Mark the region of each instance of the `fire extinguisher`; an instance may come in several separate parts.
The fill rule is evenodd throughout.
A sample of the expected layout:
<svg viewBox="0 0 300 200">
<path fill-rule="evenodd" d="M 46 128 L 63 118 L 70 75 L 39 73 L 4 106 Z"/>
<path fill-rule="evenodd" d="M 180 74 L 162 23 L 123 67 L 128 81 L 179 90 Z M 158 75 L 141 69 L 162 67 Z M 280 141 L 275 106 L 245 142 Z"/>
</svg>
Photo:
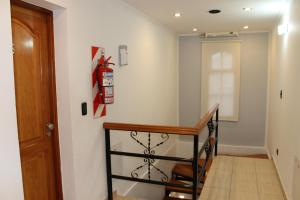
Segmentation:
<svg viewBox="0 0 300 200">
<path fill-rule="evenodd" d="M 109 62 L 111 58 L 111 55 L 109 58 L 105 59 L 104 55 L 103 57 L 102 55 L 98 62 L 97 69 L 97 77 L 99 90 L 100 100 L 100 104 L 110 104 L 114 103 L 114 95 L 113 76 L 113 69 L 109 68 L 109 65 L 116 65 L 113 63 Z"/>
</svg>

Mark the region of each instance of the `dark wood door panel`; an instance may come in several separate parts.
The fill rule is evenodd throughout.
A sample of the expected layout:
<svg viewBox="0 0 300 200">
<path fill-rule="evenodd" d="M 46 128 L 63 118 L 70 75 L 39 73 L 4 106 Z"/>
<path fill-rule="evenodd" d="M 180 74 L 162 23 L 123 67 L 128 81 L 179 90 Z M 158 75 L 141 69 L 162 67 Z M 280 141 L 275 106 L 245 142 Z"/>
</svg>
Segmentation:
<svg viewBox="0 0 300 200">
<path fill-rule="evenodd" d="M 17 117 L 22 171 L 25 200 L 53 200 L 62 199 L 59 153 L 58 134 L 57 128 L 55 82 L 54 69 L 52 17 L 52 13 L 20 1 L 13 0 L 11 8 L 12 18 L 12 31 L 14 50 L 14 67 Z M 52 131 L 47 127 L 47 123 L 52 123 L 54 128 Z"/>
<path fill-rule="evenodd" d="M 49 153 L 46 151 L 42 152 L 36 153 L 35 154 L 31 154 L 23 156 L 22 163 L 22 168 L 23 182 L 27 183 L 25 184 L 24 185 L 24 189 L 25 199 L 36 200 L 50 200 L 49 196 L 51 195 L 49 190 L 50 176 L 47 169 L 49 165 L 49 161 L 48 159 Z"/>
<path fill-rule="evenodd" d="M 41 62 L 40 55 L 40 48 L 41 44 L 40 39 L 40 35 L 32 32 L 30 28 L 20 21 L 16 19 L 13 19 L 12 25 L 14 42 L 15 56 L 14 56 L 16 92 L 16 104 L 18 112 L 17 116 L 18 120 L 19 139 L 21 143 L 35 139 L 41 139 L 44 135 L 43 125 L 42 100 L 40 95 L 41 93 L 41 83 L 40 83 L 42 79 L 40 71 Z"/>
</svg>

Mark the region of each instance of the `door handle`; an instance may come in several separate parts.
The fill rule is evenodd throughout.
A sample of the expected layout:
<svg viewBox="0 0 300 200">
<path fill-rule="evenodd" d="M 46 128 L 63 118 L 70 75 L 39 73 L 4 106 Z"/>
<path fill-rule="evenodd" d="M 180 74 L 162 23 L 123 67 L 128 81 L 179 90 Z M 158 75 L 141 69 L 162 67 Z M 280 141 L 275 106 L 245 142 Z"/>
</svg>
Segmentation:
<svg viewBox="0 0 300 200">
<path fill-rule="evenodd" d="M 47 123 L 46 126 L 48 130 L 46 134 L 47 134 L 47 136 L 51 137 L 52 133 L 52 132 L 54 129 L 54 124 L 52 123 Z"/>
</svg>

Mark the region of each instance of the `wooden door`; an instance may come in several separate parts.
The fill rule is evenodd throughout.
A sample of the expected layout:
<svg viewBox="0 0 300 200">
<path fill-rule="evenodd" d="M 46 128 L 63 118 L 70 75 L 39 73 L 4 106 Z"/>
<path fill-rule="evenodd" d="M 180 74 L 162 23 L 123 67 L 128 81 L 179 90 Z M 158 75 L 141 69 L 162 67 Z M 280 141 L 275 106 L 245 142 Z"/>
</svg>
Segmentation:
<svg viewBox="0 0 300 200">
<path fill-rule="evenodd" d="M 54 69 L 52 15 L 50 11 L 16 1 L 11 4 L 12 18 L 12 28 L 14 59 L 14 67 L 15 85 L 17 116 L 19 140 L 23 182 L 25 200 L 53 200 L 62 199 L 59 154 L 58 135 L 57 128 L 55 82 Z"/>
</svg>

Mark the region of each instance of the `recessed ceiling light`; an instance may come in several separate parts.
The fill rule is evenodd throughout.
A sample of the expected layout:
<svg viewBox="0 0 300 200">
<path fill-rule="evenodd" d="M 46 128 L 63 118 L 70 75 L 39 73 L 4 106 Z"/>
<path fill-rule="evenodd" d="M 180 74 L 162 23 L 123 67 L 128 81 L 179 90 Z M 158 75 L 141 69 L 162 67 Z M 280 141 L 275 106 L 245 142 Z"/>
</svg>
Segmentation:
<svg viewBox="0 0 300 200">
<path fill-rule="evenodd" d="M 289 30 L 287 29 L 289 29 L 288 24 L 282 24 L 278 26 L 278 35 L 282 35 L 287 34 Z"/>
<path fill-rule="evenodd" d="M 243 27 L 243 29 L 248 29 L 250 27 L 246 25 L 246 26 Z"/>
<path fill-rule="evenodd" d="M 248 12 L 252 10 L 253 9 L 249 7 L 245 7 L 244 9 L 243 7 L 243 10 Z"/>
<path fill-rule="evenodd" d="M 179 13 L 175 13 L 174 16 L 174 17 L 178 18 L 181 17 L 181 13 L 177 12 Z"/>
<path fill-rule="evenodd" d="M 199 30 L 197 28 L 193 28 L 193 31 L 196 32 Z"/>
<path fill-rule="evenodd" d="M 221 13 L 221 10 L 217 9 L 216 9 L 209 10 L 209 13 L 212 14 L 217 14 Z"/>
</svg>

